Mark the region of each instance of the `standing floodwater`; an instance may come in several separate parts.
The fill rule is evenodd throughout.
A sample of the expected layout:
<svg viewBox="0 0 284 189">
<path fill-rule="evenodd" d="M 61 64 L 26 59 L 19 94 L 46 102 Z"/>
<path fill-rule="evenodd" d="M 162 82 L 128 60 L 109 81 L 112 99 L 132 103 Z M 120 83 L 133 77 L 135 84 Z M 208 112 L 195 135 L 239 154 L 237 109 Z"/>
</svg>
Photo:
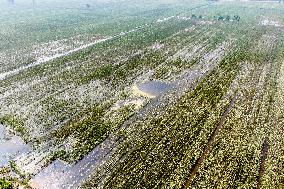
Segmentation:
<svg viewBox="0 0 284 189">
<path fill-rule="evenodd" d="M 14 158 L 30 151 L 30 149 L 20 137 L 14 135 L 10 132 L 2 125 L 0 123 L 0 167 L 7 166 L 9 163 L 9 161 L 14 159 Z"/>
<path fill-rule="evenodd" d="M 171 84 L 166 83 L 161 81 L 150 81 L 143 83 L 134 85 L 133 89 L 134 93 L 139 95 L 146 96 L 150 98 L 154 98 L 171 89 L 172 87 L 173 89 L 173 85 Z"/>
</svg>

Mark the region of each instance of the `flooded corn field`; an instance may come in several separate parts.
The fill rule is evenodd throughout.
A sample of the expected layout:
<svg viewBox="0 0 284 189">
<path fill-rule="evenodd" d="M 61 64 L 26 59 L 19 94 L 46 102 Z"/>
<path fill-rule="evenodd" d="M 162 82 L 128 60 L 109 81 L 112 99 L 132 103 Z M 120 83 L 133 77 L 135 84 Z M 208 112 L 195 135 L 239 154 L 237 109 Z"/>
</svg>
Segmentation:
<svg viewBox="0 0 284 189">
<path fill-rule="evenodd" d="M 4 0 L 0 4 L 0 189 L 28 189 L 130 188 L 283 188 L 284 162 L 284 132 L 283 125 L 284 102 L 283 98 L 284 68 L 284 1 L 224 0 L 150 0 L 146 1 L 104 0 L 40 0 Z"/>
</svg>

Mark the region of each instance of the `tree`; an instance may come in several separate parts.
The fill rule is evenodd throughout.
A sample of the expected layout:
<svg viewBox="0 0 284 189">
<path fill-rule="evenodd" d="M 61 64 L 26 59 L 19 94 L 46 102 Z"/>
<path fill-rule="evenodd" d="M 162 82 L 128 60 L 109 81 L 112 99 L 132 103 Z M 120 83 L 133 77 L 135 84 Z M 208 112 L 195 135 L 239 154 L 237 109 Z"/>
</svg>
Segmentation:
<svg viewBox="0 0 284 189">
<path fill-rule="evenodd" d="M 226 21 L 230 21 L 230 16 L 228 14 L 225 19 Z"/>
<path fill-rule="evenodd" d="M 223 20 L 222 21 L 224 20 L 224 16 L 219 16 L 218 18 L 218 22 L 219 21 Z"/>
<path fill-rule="evenodd" d="M 233 17 L 233 20 L 238 21 L 240 21 L 240 16 L 236 15 Z"/>
</svg>

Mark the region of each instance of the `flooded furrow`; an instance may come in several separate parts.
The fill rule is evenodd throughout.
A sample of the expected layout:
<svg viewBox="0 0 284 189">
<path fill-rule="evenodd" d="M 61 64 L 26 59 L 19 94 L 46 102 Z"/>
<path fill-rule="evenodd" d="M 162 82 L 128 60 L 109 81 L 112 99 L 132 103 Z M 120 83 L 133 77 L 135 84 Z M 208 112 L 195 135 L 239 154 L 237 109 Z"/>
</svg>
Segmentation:
<svg viewBox="0 0 284 189">
<path fill-rule="evenodd" d="M 0 124 L 0 167 L 3 167 L 8 166 L 10 161 L 14 160 L 14 159 L 30 152 L 32 150 L 31 149 L 21 138 L 21 137 L 15 135 L 8 129 L 4 126 L 5 125 Z"/>
</svg>

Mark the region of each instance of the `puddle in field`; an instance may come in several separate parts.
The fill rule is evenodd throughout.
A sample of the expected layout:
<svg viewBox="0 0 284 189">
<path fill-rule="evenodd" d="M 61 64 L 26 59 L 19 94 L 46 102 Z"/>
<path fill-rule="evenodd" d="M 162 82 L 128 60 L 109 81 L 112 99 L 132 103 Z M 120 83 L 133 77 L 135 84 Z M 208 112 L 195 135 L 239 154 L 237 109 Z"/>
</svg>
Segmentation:
<svg viewBox="0 0 284 189">
<path fill-rule="evenodd" d="M 161 81 L 150 81 L 143 83 L 139 84 L 135 84 L 133 87 L 133 93 L 136 95 L 145 96 L 150 98 L 154 98 L 169 90 L 174 87 L 173 84 L 166 83 Z"/>
<path fill-rule="evenodd" d="M 37 189 L 58 189 L 77 188 L 81 185 L 83 181 L 89 178 L 97 167 L 99 167 L 104 161 L 102 157 L 107 157 L 110 152 L 108 149 L 104 150 L 104 147 L 102 150 L 102 146 L 98 146 L 81 160 L 74 164 L 68 164 L 63 162 L 59 160 L 56 160 L 52 163 L 46 168 L 37 174 L 34 178 L 30 180 L 29 184 L 32 188 Z"/>
<path fill-rule="evenodd" d="M 25 143 L 19 136 L 16 136 L 9 132 L 4 126 L 0 124 L 0 167 L 7 166 L 9 163 L 9 161 L 14 159 L 14 158 L 30 151 L 30 148 Z"/>
</svg>

